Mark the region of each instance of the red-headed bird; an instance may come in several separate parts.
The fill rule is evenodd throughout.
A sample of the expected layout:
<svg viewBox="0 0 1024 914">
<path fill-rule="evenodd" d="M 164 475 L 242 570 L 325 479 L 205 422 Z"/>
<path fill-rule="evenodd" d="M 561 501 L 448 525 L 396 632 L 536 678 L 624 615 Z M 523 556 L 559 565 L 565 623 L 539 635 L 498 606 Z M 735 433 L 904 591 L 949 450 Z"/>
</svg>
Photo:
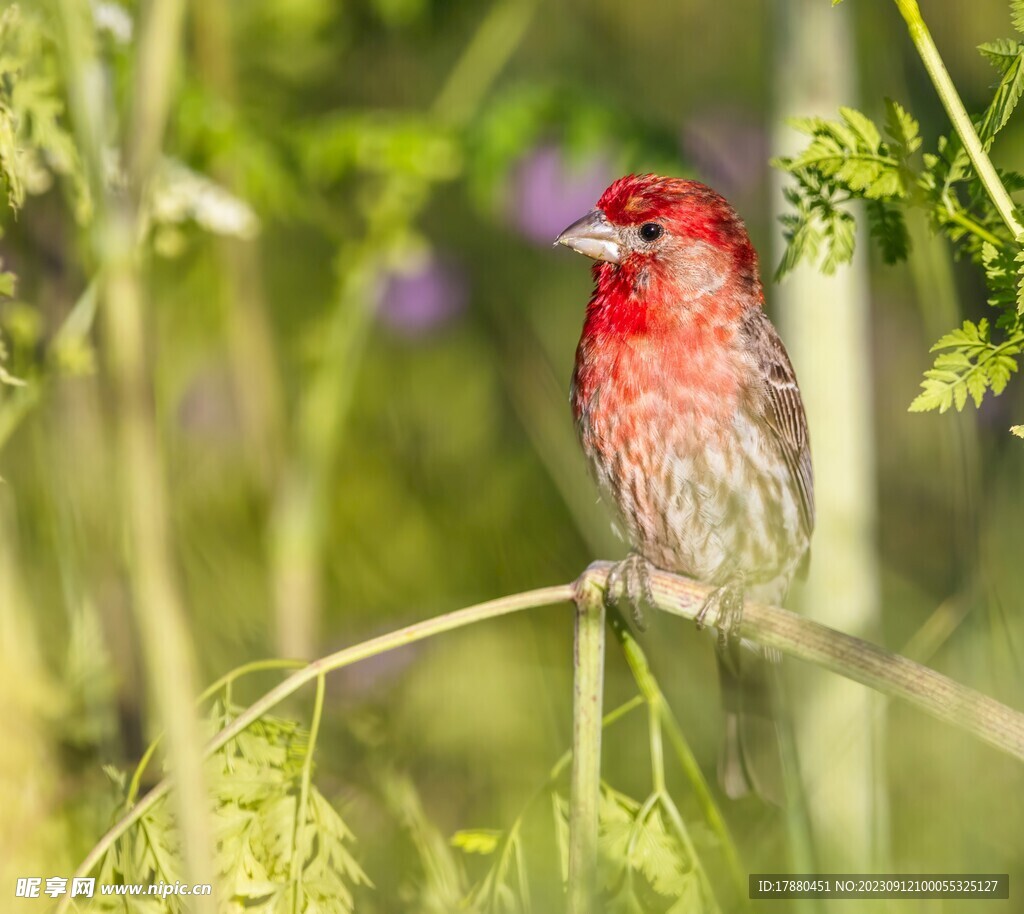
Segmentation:
<svg viewBox="0 0 1024 914">
<path fill-rule="evenodd" d="M 797 381 L 784 346 L 766 314 L 757 256 L 742 221 L 724 198 L 700 182 L 649 175 L 629 175 L 610 185 L 593 210 L 559 235 L 557 242 L 595 259 L 595 282 L 576 356 L 570 397 L 579 439 L 603 493 L 617 506 L 633 551 L 608 580 L 610 596 L 623 589 L 637 607 L 649 595 L 648 564 L 716 586 L 700 617 L 713 606 L 728 627 L 739 619 L 744 595 L 778 606 L 807 557 L 814 518 L 813 477 L 806 418 Z M 752 789 L 773 800 L 782 796 L 776 725 L 771 713 L 770 657 L 760 651 L 739 649 L 736 637 L 725 638 L 719 623 L 719 667 L 726 718 L 719 777 L 726 794 L 737 798 Z"/>
</svg>

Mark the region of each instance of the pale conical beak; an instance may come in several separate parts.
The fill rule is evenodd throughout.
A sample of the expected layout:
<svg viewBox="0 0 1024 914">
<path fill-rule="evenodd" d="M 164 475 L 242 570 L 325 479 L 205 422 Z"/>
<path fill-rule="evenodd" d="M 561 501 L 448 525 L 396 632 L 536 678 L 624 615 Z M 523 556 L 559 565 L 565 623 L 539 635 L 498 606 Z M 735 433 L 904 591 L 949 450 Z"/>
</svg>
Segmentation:
<svg viewBox="0 0 1024 914">
<path fill-rule="evenodd" d="M 595 209 L 568 227 L 557 237 L 555 244 L 561 244 L 589 257 L 596 260 L 617 264 L 621 264 L 621 241 L 618 233 L 600 210 Z"/>
</svg>

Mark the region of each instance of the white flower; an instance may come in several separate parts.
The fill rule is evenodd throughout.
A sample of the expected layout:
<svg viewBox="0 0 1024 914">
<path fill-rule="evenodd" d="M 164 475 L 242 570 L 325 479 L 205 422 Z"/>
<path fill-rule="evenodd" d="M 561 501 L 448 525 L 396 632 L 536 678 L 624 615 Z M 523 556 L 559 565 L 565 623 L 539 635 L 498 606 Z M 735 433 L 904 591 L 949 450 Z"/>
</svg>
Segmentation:
<svg viewBox="0 0 1024 914">
<path fill-rule="evenodd" d="M 116 41 L 121 44 L 126 44 L 131 41 L 133 33 L 133 20 L 126 9 L 112 0 L 93 0 L 92 9 L 94 24 L 98 31 L 106 31 Z"/>
<path fill-rule="evenodd" d="M 154 185 L 150 202 L 152 221 L 159 224 L 180 224 L 190 220 L 210 232 L 244 239 L 253 237 L 259 231 L 259 219 L 249 204 L 210 179 L 188 168 L 179 162 L 167 161 Z"/>
</svg>

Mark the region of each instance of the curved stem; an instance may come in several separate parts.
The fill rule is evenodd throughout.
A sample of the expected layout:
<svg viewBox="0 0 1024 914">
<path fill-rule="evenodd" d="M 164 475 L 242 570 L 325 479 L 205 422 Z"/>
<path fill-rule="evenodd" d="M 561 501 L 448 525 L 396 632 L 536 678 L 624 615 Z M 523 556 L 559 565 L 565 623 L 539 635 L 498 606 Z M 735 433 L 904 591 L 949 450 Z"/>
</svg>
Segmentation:
<svg viewBox="0 0 1024 914">
<path fill-rule="evenodd" d="M 667 793 L 663 748 L 661 711 L 659 702 L 654 704 L 649 704 L 648 713 L 649 738 L 652 770 L 652 782 L 654 792 L 661 794 Z"/>
<path fill-rule="evenodd" d="M 906 23 L 911 37 L 952 123 L 959 136 L 980 180 L 1001 217 L 1015 239 L 1020 239 L 1024 233 L 1024 227 L 1017 218 L 1014 204 L 986 152 L 921 15 L 917 0 L 894 0 Z"/>
<path fill-rule="evenodd" d="M 660 803 L 660 794 L 654 791 L 647 798 L 637 813 L 630 829 L 625 856 L 632 869 L 632 859 L 636 849 L 636 845 L 640 835 L 646 825 L 647 820 Z"/>
<path fill-rule="evenodd" d="M 204 754 L 208 757 L 220 749 L 257 720 L 308 683 L 327 673 L 343 668 L 357 662 L 467 625 L 529 609 L 574 601 L 575 585 L 565 584 L 525 592 L 479 604 L 420 622 L 333 653 L 308 664 L 261 697 L 207 743 Z M 88 875 L 116 841 L 170 791 L 173 781 L 165 777 L 105 833 L 83 861 L 72 876 L 79 877 Z M 55 910 L 55 914 L 67 911 L 71 896 L 65 895 Z"/>
<path fill-rule="evenodd" d="M 971 219 L 961 211 L 953 208 L 947 204 L 946 215 L 949 220 L 956 223 L 970 232 L 980 239 L 989 243 L 999 249 L 1005 249 L 1007 246 L 1005 242 Z"/>
<path fill-rule="evenodd" d="M 674 829 L 708 898 L 713 900 L 715 896 L 709 877 L 686 826 L 684 819 L 667 791 L 661 791 L 658 795 L 659 803 L 669 821 L 669 825 Z M 720 910 L 716 900 L 713 910 Z"/>
<path fill-rule="evenodd" d="M 311 783 L 313 756 L 322 716 L 325 692 L 325 676 L 322 672 L 316 679 L 316 694 L 306 754 L 304 759 L 293 833 L 292 856 L 290 878 L 293 887 L 292 902 L 292 914 L 299 914 L 302 885 L 304 852 L 303 845 L 303 836 L 307 815 L 307 807 Z"/>
</svg>

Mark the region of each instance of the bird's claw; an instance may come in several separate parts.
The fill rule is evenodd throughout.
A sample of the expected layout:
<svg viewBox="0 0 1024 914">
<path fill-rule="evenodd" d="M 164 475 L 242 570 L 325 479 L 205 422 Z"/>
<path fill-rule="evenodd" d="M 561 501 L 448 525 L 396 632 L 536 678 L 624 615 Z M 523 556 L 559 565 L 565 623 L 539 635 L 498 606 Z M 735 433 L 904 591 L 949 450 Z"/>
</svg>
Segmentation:
<svg viewBox="0 0 1024 914">
<path fill-rule="evenodd" d="M 630 603 L 632 619 L 638 630 L 645 632 L 647 625 L 643 609 L 654 607 L 654 598 L 650 583 L 651 563 L 637 552 L 631 552 L 629 556 L 614 565 L 608 573 L 605 592 L 606 605 L 616 609 L 623 597 Z"/>
<path fill-rule="evenodd" d="M 738 664 L 738 651 L 741 641 L 740 634 L 742 623 L 744 600 L 744 585 L 742 580 L 737 579 L 717 588 L 708 595 L 694 618 L 697 628 L 702 629 L 706 624 L 709 613 L 713 610 L 712 622 L 717 632 L 717 651 L 728 666 L 735 668 Z"/>
</svg>

